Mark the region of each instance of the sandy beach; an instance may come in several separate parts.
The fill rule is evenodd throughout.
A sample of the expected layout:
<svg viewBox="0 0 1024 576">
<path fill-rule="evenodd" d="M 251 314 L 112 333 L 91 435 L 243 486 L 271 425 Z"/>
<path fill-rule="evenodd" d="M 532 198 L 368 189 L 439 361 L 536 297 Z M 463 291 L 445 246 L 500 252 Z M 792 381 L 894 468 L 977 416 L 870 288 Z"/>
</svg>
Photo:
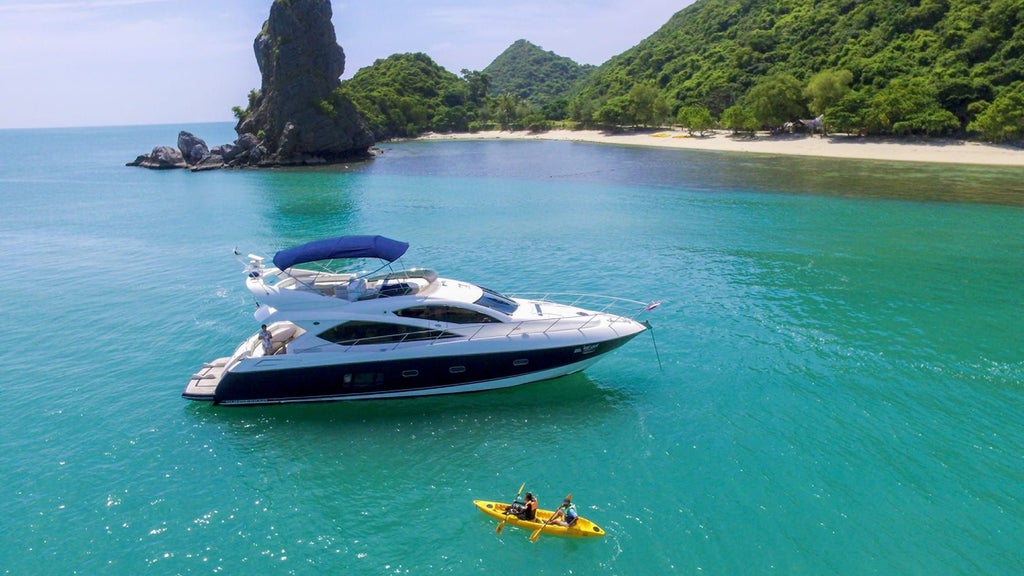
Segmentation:
<svg viewBox="0 0 1024 576">
<path fill-rule="evenodd" d="M 825 137 L 801 135 L 771 135 L 760 133 L 753 137 L 733 136 L 726 131 L 703 137 L 690 136 L 684 131 L 669 130 L 612 134 L 596 130 L 570 130 L 560 129 L 541 133 L 498 131 L 456 134 L 427 134 L 420 139 L 532 139 L 570 141 L 624 145 L 780 155 L 796 155 L 838 158 L 1024 167 L 1024 149 L 948 139 L 925 139 L 901 140 L 839 135 Z"/>
</svg>

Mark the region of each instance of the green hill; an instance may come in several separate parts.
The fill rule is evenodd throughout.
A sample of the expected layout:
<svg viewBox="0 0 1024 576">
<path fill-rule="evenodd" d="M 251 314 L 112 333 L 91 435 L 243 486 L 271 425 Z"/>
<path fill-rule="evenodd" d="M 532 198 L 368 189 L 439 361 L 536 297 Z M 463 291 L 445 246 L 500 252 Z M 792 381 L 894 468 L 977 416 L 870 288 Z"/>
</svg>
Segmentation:
<svg viewBox="0 0 1024 576">
<path fill-rule="evenodd" d="M 564 99 L 569 97 L 578 81 L 588 76 L 596 67 L 589 65 L 581 65 L 568 58 L 543 49 L 521 38 L 515 42 L 482 71 L 491 78 L 489 94 L 493 96 L 509 94 L 541 107 L 559 99 Z"/>
<path fill-rule="evenodd" d="M 377 140 L 415 136 L 429 130 L 446 131 L 467 131 L 477 109 L 483 102 L 484 90 L 474 90 L 472 84 L 439 66 L 427 55 L 421 53 L 392 55 L 358 71 L 351 79 L 344 81 L 339 89 L 341 94 L 348 97 L 362 114 Z"/>
<path fill-rule="evenodd" d="M 593 70 L 520 39 L 481 72 L 463 70 L 461 78 L 441 68 L 424 54 L 394 55 L 360 71 L 340 87 L 366 117 L 378 139 L 416 135 L 424 131 L 465 131 L 491 127 L 544 129 L 549 120 L 571 119 L 583 125 L 624 126 L 679 124 L 702 130 L 716 124 L 736 130 L 777 129 L 788 121 L 822 115 L 828 129 L 890 135 L 975 135 L 994 142 L 1024 140 L 1024 0 L 700 0 L 680 11 L 648 38 Z"/>
<path fill-rule="evenodd" d="M 635 47 L 604 64 L 588 80 L 575 98 L 576 109 L 620 107 L 638 85 L 653 87 L 672 115 L 685 107 L 704 107 L 716 117 L 738 104 L 760 113 L 762 124 L 773 125 L 788 115 L 772 116 L 768 100 L 789 100 L 788 120 L 803 114 L 825 113 L 827 121 L 843 129 L 864 128 L 872 132 L 940 134 L 975 129 L 985 132 L 985 121 L 999 113 L 1001 122 L 1014 122 L 1012 109 L 1024 101 L 1024 0 L 701 0 L 675 14 L 664 26 Z M 616 116 L 605 109 L 605 118 Z"/>
<path fill-rule="evenodd" d="M 544 129 L 547 125 L 544 115 L 560 119 L 566 116 L 568 108 L 567 95 L 572 82 L 585 69 L 569 60 L 541 50 L 525 41 L 518 41 L 488 68 L 496 71 L 498 86 L 520 86 L 513 95 L 509 88 L 494 89 L 491 75 L 487 72 L 463 70 L 461 78 L 446 70 L 423 53 L 392 55 L 358 71 L 352 78 L 342 83 L 337 93 L 352 102 L 363 115 L 377 140 L 401 137 L 413 137 L 426 132 L 463 132 L 489 128 L 522 129 Z M 516 76 L 527 71 L 513 63 L 517 55 L 524 56 L 524 50 L 533 53 L 527 60 L 545 73 L 532 72 L 527 80 Z"/>
</svg>

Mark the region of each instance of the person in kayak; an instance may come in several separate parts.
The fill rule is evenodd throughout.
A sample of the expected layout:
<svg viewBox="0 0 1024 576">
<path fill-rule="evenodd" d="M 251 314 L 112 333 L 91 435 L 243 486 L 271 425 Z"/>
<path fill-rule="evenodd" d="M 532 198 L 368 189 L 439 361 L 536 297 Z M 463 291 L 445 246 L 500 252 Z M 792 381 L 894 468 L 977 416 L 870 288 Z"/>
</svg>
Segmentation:
<svg viewBox="0 0 1024 576">
<path fill-rule="evenodd" d="M 525 494 L 525 503 L 516 500 L 509 506 L 509 512 L 518 518 L 524 520 L 534 520 L 536 516 L 537 505 L 537 501 L 530 491 Z"/>
<path fill-rule="evenodd" d="M 538 505 L 536 498 L 529 492 L 527 492 L 525 498 L 526 502 L 521 512 L 518 516 L 520 519 L 532 521 L 536 518 L 537 505 Z"/>
<path fill-rule="evenodd" d="M 566 498 L 560 507 L 555 511 L 551 517 L 550 522 L 551 523 L 566 527 L 573 527 L 577 522 L 579 517 L 574 504 L 573 504 L 569 498 Z"/>
</svg>

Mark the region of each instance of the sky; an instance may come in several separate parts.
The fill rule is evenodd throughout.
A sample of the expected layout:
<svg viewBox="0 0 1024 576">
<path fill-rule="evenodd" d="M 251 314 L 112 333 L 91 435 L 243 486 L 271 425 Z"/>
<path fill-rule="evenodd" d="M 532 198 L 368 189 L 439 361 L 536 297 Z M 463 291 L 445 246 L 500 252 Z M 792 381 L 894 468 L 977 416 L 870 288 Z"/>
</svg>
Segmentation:
<svg viewBox="0 0 1024 576">
<path fill-rule="evenodd" d="M 253 51 L 253 41 L 268 16 L 272 0 L 0 0 L 0 129 L 87 126 L 103 126 L 233 121 L 232 106 L 245 106 L 249 90 L 260 88 L 260 76 Z M 675 13 L 695 0 L 333 0 L 333 21 L 338 41 L 347 55 L 343 80 L 377 60 L 396 53 L 423 52 L 455 75 L 463 69 L 482 70 L 516 40 L 523 39 L 580 63 L 599 65 L 651 35 Z"/>
</svg>

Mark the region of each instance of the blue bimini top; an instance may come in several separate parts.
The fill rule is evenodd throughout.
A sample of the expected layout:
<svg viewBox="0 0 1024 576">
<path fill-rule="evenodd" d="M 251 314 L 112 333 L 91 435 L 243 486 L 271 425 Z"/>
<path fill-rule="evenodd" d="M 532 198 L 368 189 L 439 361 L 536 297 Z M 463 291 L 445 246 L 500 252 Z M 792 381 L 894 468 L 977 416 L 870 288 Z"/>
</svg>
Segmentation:
<svg viewBox="0 0 1024 576">
<path fill-rule="evenodd" d="M 277 252 L 273 259 L 274 265 L 281 271 L 298 264 L 338 258 L 378 258 L 391 262 L 402 256 L 408 249 L 408 243 L 394 240 L 378 235 L 359 235 L 355 236 L 344 236 L 314 241 Z"/>
</svg>

